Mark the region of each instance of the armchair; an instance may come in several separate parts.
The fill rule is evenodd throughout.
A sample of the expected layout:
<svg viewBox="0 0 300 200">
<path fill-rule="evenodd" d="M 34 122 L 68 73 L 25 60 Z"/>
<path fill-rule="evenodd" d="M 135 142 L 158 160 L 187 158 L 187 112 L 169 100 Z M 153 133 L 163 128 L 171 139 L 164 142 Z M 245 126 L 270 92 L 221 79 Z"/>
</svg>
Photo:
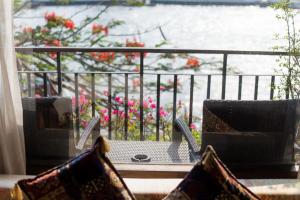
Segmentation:
<svg viewBox="0 0 300 200">
<path fill-rule="evenodd" d="M 201 151 L 208 145 L 212 145 L 218 153 L 220 158 L 232 169 L 244 169 L 249 172 L 245 176 L 251 176 L 251 172 L 257 170 L 275 173 L 272 176 L 266 173 L 262 173 L 261 176 L 266 177 L 274 176 L 278 178 L 287 177 L 297 177 L 295 170 L 294 147 L 295 136 L 299 125 L 300 113 L 300 100 L 257 101 L 235 101 L 213 100 L 206 100 L 203 104 L 203 127 Z"/>
<path fill-rule="evenodd" d="M 75 155 L 82 150 L 90 134 L 92 133 L 96 135 L 98 134 L 95 127 L 99 124 L 99 118 L 95 117 L 93 118 L 78 139 L 78 144 L 75 140 L 73 125 L 72 106 L 72 102 L 70 98 L 60 97 L 44 97 L 40 98 L 26 97 L 22 99 L 25 143 L 27 167 L 27 174 L 36 174 L 63 163 Z"/>
</svg>

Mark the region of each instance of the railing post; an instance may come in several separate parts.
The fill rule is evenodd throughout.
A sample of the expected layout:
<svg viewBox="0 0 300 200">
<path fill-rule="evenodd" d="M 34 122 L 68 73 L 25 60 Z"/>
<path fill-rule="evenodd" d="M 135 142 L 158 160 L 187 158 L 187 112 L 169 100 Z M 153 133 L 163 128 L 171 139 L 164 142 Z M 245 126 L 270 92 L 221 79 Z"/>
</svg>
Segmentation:
<svg viewBox="0 0 300 200">
<path fill-rule="evenodd" d="M 172 125 L 172 141 L 180 142 L 182 140 L 182 136 L 181 133 L 175 130 L 176 110 L 177 112 L 177 75 L 174 75 L 174 79 L 173 92 L 173 108 Z"/>
<path fill-rule="evenodd" d="M 275 76 L 273 76 L 275 75 L 271 76 L 271 84 L 270 88 L 271 86 L 270 91 L 270 100 L 273 100 L 274 96 L 275 82 Z"/>
<path fill-rule="evenodd" d="M 160 76 L 162 75 L 158 74 L 157 77 L 157 95 L 156 102 L 157 100 L 156 109 L 156 141 L 159 141 L 160 137 L 159 139 L 160 133 L 159 135 L 160 119 L 160 81 L 161 77 Z"/>
<path fill-rule="evenodd" d="M 80 119 L 79 102 L 79 97 L 78 80 L 78 73 L 75 73 L 75 113 L 76 117 L 74 118 L 76 118 L 75 122 L 76 132 L 76 145 L 79 140 L 80 136 Z"/>
<path fill-rule="evenodd" d="M 124 135 L 124 139 L 127 140 L 128 138 L 128 99 L 129 101 L 128 96 L 128 73 L 125 73 L 125 97 L 124 101 L 125 105 L 125 117 L 124 124 L 125 122 L 124 126 L 125 125 L 124 129 L 125 127 L 124 132 L 125 132 Z"/>
<path fill-rule="evenodd" d="M 32 93 L 31 82 L 31 73 L 29 73 L 31 72 L 27 73 L 27 83 L 28 97 L 32 97 Z"/>
<path fill-rule="evenodd" d="M 143 90 L 143 84 L 144 68 L 144 53 L 142 52 L 140 52 L 140 139 L 142 142 L 145 138 L 144 137 L 143 131 L 144 129 L 143 124 L 144 126 L 143 113 L 144 115 L 143 110 L 143 97 L 144 99 Z"/>
<path fill-rule="evenodd" d="M 210 99 L 210 95 L 211 85 L 211 75 L 208 75 L 207 78 L 207 99 Z"/>
<path fill-rule="evenodd" d="M 44 92 L 43 96 L 46 97 L 48 96 L 47 85 L 47 73 L 43 73 L 43 92 Z"/>
<path fill-rule="evenodd" d="M 109 117 L 108 128 L 108 139 L 112 139 L 112 74 L 108 74 L 108 113 Z"/>
<path fill-rule="evenodd" d="M 225 53 L 223 56 L 223 61 L 222 76 L 222 92 L 221 97 L 224 101 L 225 98 L 226 90 L 226 84 L 227 68 L 227 56 L 229 56 Z"/>
<path fill-rule="evenodd" d="M 91 89 L 92 105 L 92 117 L 95 117 L 95 108 L 96 104 L 95 99 L 95 75 L 93 72 L 91 75 Z"/>
<path fill-rule="evenodd" d="M 241 100 L 242 92 L 243 77 L 242 75 L 239 75 L 238 91 L 238 100 Z"/>
<path fill-rule="evenodd" d="M 254 100 L 257 100 L 258 94 L 258 90 L 259 76 L 255 76 L 255 85 L 254 96 Z"/>
<path fill-rule="evenodd" d="M 191 75 L 190 91 L 190 98 L 189 113 L 189 127 L 190 127 L 192 123 L 193 111 L 193 104 L 194 88 L 194 75 Z"/>
<path fill-rule="evenodd" d="M 56 52 L 56 54 L 57 58 L 56 56 L 57 61 L 56 59 L 57 65 L 57 75 L 58 91 L 58 96 L 61 96 L 62 94 L 62 80 L 61 65 L 61 54 L 60 52 Z"/>
</svg>

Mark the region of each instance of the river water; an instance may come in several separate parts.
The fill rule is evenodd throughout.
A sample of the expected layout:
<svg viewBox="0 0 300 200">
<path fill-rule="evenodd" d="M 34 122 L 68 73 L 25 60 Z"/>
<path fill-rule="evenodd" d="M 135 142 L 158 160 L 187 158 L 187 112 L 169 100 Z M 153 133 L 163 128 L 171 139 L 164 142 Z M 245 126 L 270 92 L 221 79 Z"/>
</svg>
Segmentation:
<svg viewBox="0 0 300 200">
<path fill-rule="evenodd" d="M 100 18 L 97 22 L 105 24 L 112 19 L 123 20 L 127 23 L 111 31 L 110 34 L 115 35 L 122 33 L 136 33 L 151 29 L 157 26 L 161 26 L 164 34 L 170 43 L 165 47 L 203 49 L 230 50 L 248 50 L 267 51 L 272 50 L 273 45 L 278 45 L 279 41 L 274 40 L 274 33 L 284 34 L 284 28 L 283 23 L 279 22 L 275 17 L 276 13 L 272 8 L 255 6 L 202 6 L 162 5 L 157 5 L 153 6 L 133 7 L 114 6 L 109 8 Z M 241 74 L 274 74 L 277 67 L 275 56 L 235 56 L 229 55 L 228 59 L 229 73 L 235 72 Z M 84 6 L 47 6 L 36 9 L 26 9 L 20 16 L 15 19 L 15 27 L 30 25 L 33 26 L 44 22 L 43 16 L 46 11 L 55 11 L 58 15 L 62 15 L 68 17 L 78 11 L 87 8 Z M 121 42 L 125 42 L 127 38 L 132 39 L 133 37 L 145 43 L 147 47 L 151 47 L 163 40 L 161 33 L 158 29 L 154 29 L 144 34 L 133 36 L 109 36 L 113 39 Z M 194 106 L 201 109 L 196 109 L 196 113 L 201 112 L 202 102 L 206 97 L 206 77 L 196 77 L 197 87 L 195 91 Z M 227 77 L 226 98 L 231 99 L 237 99 L 238 83 L 238 77 Z M 244 77 L 242 99 L 253 99 L 254 87 L 254 76 Z M 258 99 L 268 99 L 270 88 L 270 77 L 262 78 L 259 81 Z M 220 98 L 221 92 L 221 76 L 212 78 L 211 98 Z M 103 6 L 94 6 L 77 15 L 72 19 L 78 24 L 84 16 L 93 16 L 103 8 Z M 186 83 L 182 90 L 187 92 L 180 93 L 178 99 L 188 103 L 189 99 L 188 93 L 189 89 L 189 77 L 179 77 L 182 82 Z M 162 94 L 162 102 L 172 102 L 171 93 L 166 93 Z M 212 69 L 203 65 L 200 73 L 209 73 Z M 206 56 L 198 55 L 200 59 L 211 59 Z M 214 56 L 214 59 L 221 60 L 222 56 Z"/>
</svg>

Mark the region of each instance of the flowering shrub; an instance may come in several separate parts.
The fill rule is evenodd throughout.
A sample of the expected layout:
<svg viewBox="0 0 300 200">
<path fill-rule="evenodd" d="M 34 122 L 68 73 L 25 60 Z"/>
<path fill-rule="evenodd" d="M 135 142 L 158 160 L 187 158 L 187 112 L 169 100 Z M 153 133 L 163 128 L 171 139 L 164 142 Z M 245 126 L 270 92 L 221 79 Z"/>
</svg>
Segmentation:
<svg viewBox="0 0 300 200">
<path fill-rule="evenodd" d="M 158 108 L 156 106 L 156 102 L 151 98 L 153 97 L 148 96 L 143 100 L 144 120 L 143 124 L 144 126 L 144 130 L 145 138 L 149 140 L 156 140 L 156 134 L 154 134 L 156 127 L 156 109 L 159 109 L 160 122 L 160 140 L 165 141 L 170 141 L 172 133 L 172 125 L 171 114 L 172 107 L 166 108 L 162 107 Z M 112 97 L 111 123 L 113 128 L 113 138 L 119 140 L 124 139 L 125 123 L 126 114 L 125 113 L 125 101 L 123 97 L 115 95 L 117 96 Z M 127 101 L 128 111 L 127 120 L 128 118 L 128 140 L 140 140 L 140 104 L 138 99 L 131 98 Z M 78 105 L 80 116 L 80 124 L 81 130 L 85 128 L 91 118 L 91 102 L 82 90 L 78 99 Z M 110 120 L 107 106 L 100 106 L 101 102 L 105 101 L 107 97 L 107 92 L 103 91 L 103 97 L 96 100 L 96 111 L 100 117 L 100 124 L 102 129 L 107 129 Z M 200 141 L 200 135 L 196 125 L 194 123 L 190 126 L 192 133 L 198 142 Z M 177 109 L 178 115 L 184 106 L 180 100 L 177 106 Z M 77 107 L 76 106 L 75 101 L 76 101 L 74 96 L 72 99 L 73 108 Z"/>
<path fill-rule="evenodd" d="M 106 10 L 101 10 L 93 17 L 87 17 L 79 23 L 75 23 L 71 17 L 64 17 L 52 11 L 44 14 L 44 23 L 33 27 L 25 26 L 15 32 L 16 46 L 37 46 L 41 47 L 46 46 L 55 47 L 78 46 L 101 47 L 133 47 L 142 48 L 146 46 L 144 42 L 136 40 L 135 35 L 125 34 L 126 38 L 118 41 L 110 37 L 116 27 L 121 26 L 124 22 L 117 20 L 112 20 L 106 23 L 100 20 L 100 16 Z M 129 139 L 139 139 L 140 99 L 131 98 L 126 101 L 122 96 L 115 94 L 120 94 L 124 91 L 120 81 L 121 75 L 114 75 L 112 80 L 115 91 L 112 100 L 112 119 L 109 118 L 108 110 L 107 91 L 99 91 L 100 88 L 95 87 L 96 93 L 101 95 L 96 97 L 96 110 L 101 119 L 100 120 L 102 128 L 106 128 L 111 119 L 114 137 L 118 139 L 124 138 L 125 104 L 127 101 L 128 109 L 128 133 Z M 79 70 L 72 66 L 78 66 L 82 67 L 84 71 L 110 72 L 115 71 L 134 72 L 139 73 L 140 69 L 139 63 L 140 53 L 136 52 L 125 53 L 105 52 L 92 52 L 88 53 L 63 53 L 60 55 L 61 67 L 64 71 Z M 161 101 L 162 107 L 157 108 L 156 103 L 151 97 L 147 97 L 143 100 L 144 118 L 144 129 L 146 139 L 155 140 L 156 114 L 156 110 L 159 109 L 160 121 L 160 139 L 165 140 L 170 140 L 172 131 L 172 124 L 171 120 L 172 110 L 172 106 L 165 105 Z M 171 54 L 151 55 L 144 53 L 143 56 L 152 61 L 150 63 L 144 62 L 144 69 L 153 71 L 158 70 L 167 71 L 179 69 L 200 70 L 200 60 L 196 57 L 192 57 L 186 54 L 182 55 Z M 42 71 L 47 71 L 56 70 L 56 61 L 57 55 L 54 51 L 47 53 L 33 53 L 33 57 L 29 55 L 18 53 L 18 64 L 19 70 L 29 71 L 33 70 Z M 80 80 L 79 87 L 84 88 L 85 92 L 81 91 L 79 98 L 78 107 L 80 115 L 80 124 L 81 128 L 86 127 L 91 117 L 91 101 L 89 97 L 91 96 L 90 79 L 79 75 Z M 67 90 L 67 94 L 71 95 L 75 93 L 74 83 L 74 79 L 71 74 L 63 73 L 62 76 L 64 90 Z M 50 87 L 49 93 L 53 96 L 57 94 L 56 78 L 48 76 L 47 81 Z M 172 91 L 173 87 L 173 79 L 166 82 L 162 80 L 160 84 L 160 91 L 165 92 Z M 135 76 L 130 76 L 130 81 L 133 89 L 132 93 L 136 94 L 140 86 L 140 79 Z M 148 90 L 153 90 L 154 81 L 143 85 Z M 196 126 L 191 125 L 192 133 L 199 137 L 199 133 Z M 35 87 L 36 94 L 43 94 L 43 87 Z M 97 74 L 96 80 L 103 80 L 106 74 Z M 167 43 L 164 41 L 152 46 L 160 47 Z M 182 85 L 178 78 L 178 93 Z M 174 63 L 182 63 L 178 68 L 174 67 Z M 184 107 L 178 104 L 178 112 Z M 36 74 L 37 77 L 42 78 L 42 75 Z M 75 100 L 73 97 L 73 106 L 75 106 Z"/>
</svg>

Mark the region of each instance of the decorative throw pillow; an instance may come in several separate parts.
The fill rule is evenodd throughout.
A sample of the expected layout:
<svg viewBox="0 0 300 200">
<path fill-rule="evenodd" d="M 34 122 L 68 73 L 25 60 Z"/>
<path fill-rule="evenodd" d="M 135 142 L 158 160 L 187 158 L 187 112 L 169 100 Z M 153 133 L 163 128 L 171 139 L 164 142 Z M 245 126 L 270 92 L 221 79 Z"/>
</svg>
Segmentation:
<svg viewBox="0 0 300 200">
<path fill-rule="evenodd" d="M 239 182 L 219 159 L 211 146 L 207 146 L 207 148 L 203 156 L 202 160 L 197 163 L 191 171 L 185 178 L 177 187 L 177 188 L 170 193 L 164 200 L 258 200 L 259 198 Z"/>
<path fill-rule="evenodd" d="M 107 142 L 101 137 L 99 137 L 92 149 L 87 151 L 84 153 L 60 166 L 59 166 L 39 175 L 32 179 L 19 180 L 12 194 L 14 199 L 30 199 L 34 200 L 38 199 L 57 200 L 55 199 L 66 200 L 79 199 L 90 200 L 94 199 L 117 200 L 130 200 L 135 199 L 118 173 L 110 161 L 105 155 L 109 148 Z"/>
</svg>

